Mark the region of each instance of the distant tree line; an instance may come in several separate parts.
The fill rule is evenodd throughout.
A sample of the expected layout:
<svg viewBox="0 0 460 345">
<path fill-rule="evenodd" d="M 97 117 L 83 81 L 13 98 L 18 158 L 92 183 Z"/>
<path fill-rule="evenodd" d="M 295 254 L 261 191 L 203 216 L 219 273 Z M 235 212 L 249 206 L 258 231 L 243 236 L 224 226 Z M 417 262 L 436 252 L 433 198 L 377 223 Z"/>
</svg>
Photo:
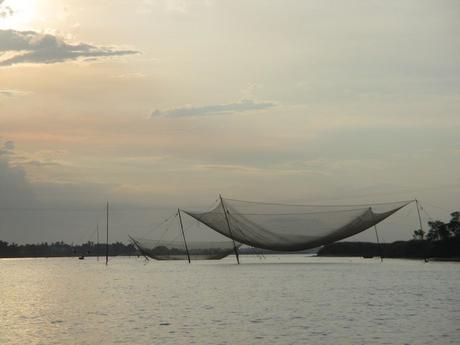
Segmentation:
<svg viewBox="0 0 460 345">
<path fill-rule="evenodd" d="M 379 256 L 391 258 L 460 258 L 460 211 L 452 212 L 450 221 L 446 223 L 438 220 L 428 222 L 429 228 L 427 232 L 420 229 L 414 231 L 412 240 L 381 244 L 365 242 L 337 242 L 325 246 L 319 251 L 318 255 L 323 256 L 359 256 L 368 257 Z"/>
<path fill-rule="evenodd" d="M 20 245 L 15 243 L 10 243 L 0 240 L 0 258 L 25 257 L 57 257 L 80 256 L 105 256 L 106 248 L 106 244 L 96 244 L 90 241 L 79 245 L 69 244 L 62 242 L 49 243 L 45 242 L 37 244 L 24 244 Z M 137 255 L 138 253 L 133 244 L 125 244 L 121 242 L 118 242 L 109 244 L 109 256 L 124 256 Z"/>
<path fill-rule="evenodd" d="M 413 236 L 414 240 L 423 240 L 425 239 L 432 242 L 435 241 L 446 241 L 460 236 L 460 211 L 455 212 L 451 213 L 451 220 L 447 223 L 437 220 L 428 222 L 429 229 L 425 237 L 425 232 L 421 229 L 415 230 Z"/>
<path fill-rule="evenodd" d="M 430 258 L 434 257 L 445 258 L 460 258 L 460 211 L 451 213 L 451 220 L 447 223 L 437 220 L 428 222 L 429 228 L 427 232 L 420 229 L 414 231 L 412 240 L 381 244 L 366 242 L 337 242 L 322 247 L 318 253 L 319 256 L 362 256 L 366 257 L 377 256 L 392 258 Z M 57 257 L 80 256 L 105 256 L 106 244 L 96 244 L 90 241 L 79 245 L 69 244 L 62 242 L 31 244 L 25 244 L 21 245 L 0 240 L 0 258 L 29 257 Z M 117 242 L 109 245 L 109 256 L 124 256 L 139 255 L 138 251 L 132 243 L 128 244 Z M 254 253 L 252 248 L 241 248 L 240 251 L 248 254 Z"/>
</svg>

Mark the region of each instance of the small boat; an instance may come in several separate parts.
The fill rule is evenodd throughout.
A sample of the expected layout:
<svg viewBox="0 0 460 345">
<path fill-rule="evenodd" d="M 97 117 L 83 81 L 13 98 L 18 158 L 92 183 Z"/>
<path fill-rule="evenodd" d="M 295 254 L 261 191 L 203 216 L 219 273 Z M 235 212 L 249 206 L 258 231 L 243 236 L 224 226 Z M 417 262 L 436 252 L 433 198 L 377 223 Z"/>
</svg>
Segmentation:
<svg viewBox="0 0 460 345">
<path fill-rule="evenodd" d="M 86 258 L 82 255 L 81 255 L 77 258 L 80 260 L 84 260 Z"/>
</svg>

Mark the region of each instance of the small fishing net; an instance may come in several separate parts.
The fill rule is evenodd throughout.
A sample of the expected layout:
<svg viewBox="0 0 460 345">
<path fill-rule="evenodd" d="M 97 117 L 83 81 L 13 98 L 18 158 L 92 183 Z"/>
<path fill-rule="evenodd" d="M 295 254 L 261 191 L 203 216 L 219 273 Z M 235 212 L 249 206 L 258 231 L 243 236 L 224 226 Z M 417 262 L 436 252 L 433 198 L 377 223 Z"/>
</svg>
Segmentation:
<svg viewBox="0 0 460 345">
<path fill-rule="evenodd" d="M 234 250 L 234 241 L 214 231 L 207 226 L 183 213 L 180 218 L 177 214 L 152 232 L 147 238 L 141 237 L 130 237 L 132 241 L 141 253 L 142 255 L 159 260 L 187 260 L 189 255 L 191 260 L 216 260 L 221 259 L 231 254 Z M 180 224 L 181 219 L 183 223 L 183 234 Z M 240 243 L 236 243 L 235 246 L 239 247 Z"/>
</svg>

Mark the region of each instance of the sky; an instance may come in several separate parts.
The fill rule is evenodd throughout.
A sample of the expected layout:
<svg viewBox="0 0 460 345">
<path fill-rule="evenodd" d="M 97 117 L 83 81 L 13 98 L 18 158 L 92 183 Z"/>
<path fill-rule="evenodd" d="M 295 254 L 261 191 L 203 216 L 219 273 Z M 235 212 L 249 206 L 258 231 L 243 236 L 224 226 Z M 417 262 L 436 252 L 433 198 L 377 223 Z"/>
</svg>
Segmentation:
<svg viewBox="0 0 460 345">
<path fill-rule="evenodd" d="M 127 241 L 127 234 L 145 235 L 179 207 L 193 210 L 208 208 L 221 192 L 224 197 L 255 201 L 312 204 L 360 203 L 420 199 L 424 224 L 430 219 L 449 220 L 449 213 L 460 209 L 460 3 L 456 0 L 349 1 L 213 0 L 0 0 L 0 240 L 19 243 L 63 241 L 76 243 L 93 240 L 96 223 L 105 228 L 105 203 L 110 200 L 112 240 Z M 384 241 L 408 239 L 419 226 L 413 203 L 379 226 Z M 375 234 L 368 230 L 356 239 L 375 241 Z"/>
</svg>

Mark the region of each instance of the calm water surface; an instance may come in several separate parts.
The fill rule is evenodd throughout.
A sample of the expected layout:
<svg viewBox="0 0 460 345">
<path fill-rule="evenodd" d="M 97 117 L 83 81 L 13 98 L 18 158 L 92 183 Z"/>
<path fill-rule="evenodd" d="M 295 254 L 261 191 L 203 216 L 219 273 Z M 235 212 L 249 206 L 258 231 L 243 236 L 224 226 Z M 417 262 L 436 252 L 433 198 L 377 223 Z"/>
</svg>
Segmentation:
<svg viewBox="0 0 460 345">
<path fill-rule="evenodd" d="M 460 344 L 460 264 L 397 260 L 385 260 L 352 258 L 322 258 L 286 255 L 262 258 L 242 256 L 242 264 L 237 266 L 232 257 L 220 261 L 184 262 L 148 262 L 135 258 L 113 258 L 108 267 L 92 258 L 80 261 L 75 258 L 43 259 L 0 259 L 0 345 L 16 344 L 179 344 Z"/>
</svg>

